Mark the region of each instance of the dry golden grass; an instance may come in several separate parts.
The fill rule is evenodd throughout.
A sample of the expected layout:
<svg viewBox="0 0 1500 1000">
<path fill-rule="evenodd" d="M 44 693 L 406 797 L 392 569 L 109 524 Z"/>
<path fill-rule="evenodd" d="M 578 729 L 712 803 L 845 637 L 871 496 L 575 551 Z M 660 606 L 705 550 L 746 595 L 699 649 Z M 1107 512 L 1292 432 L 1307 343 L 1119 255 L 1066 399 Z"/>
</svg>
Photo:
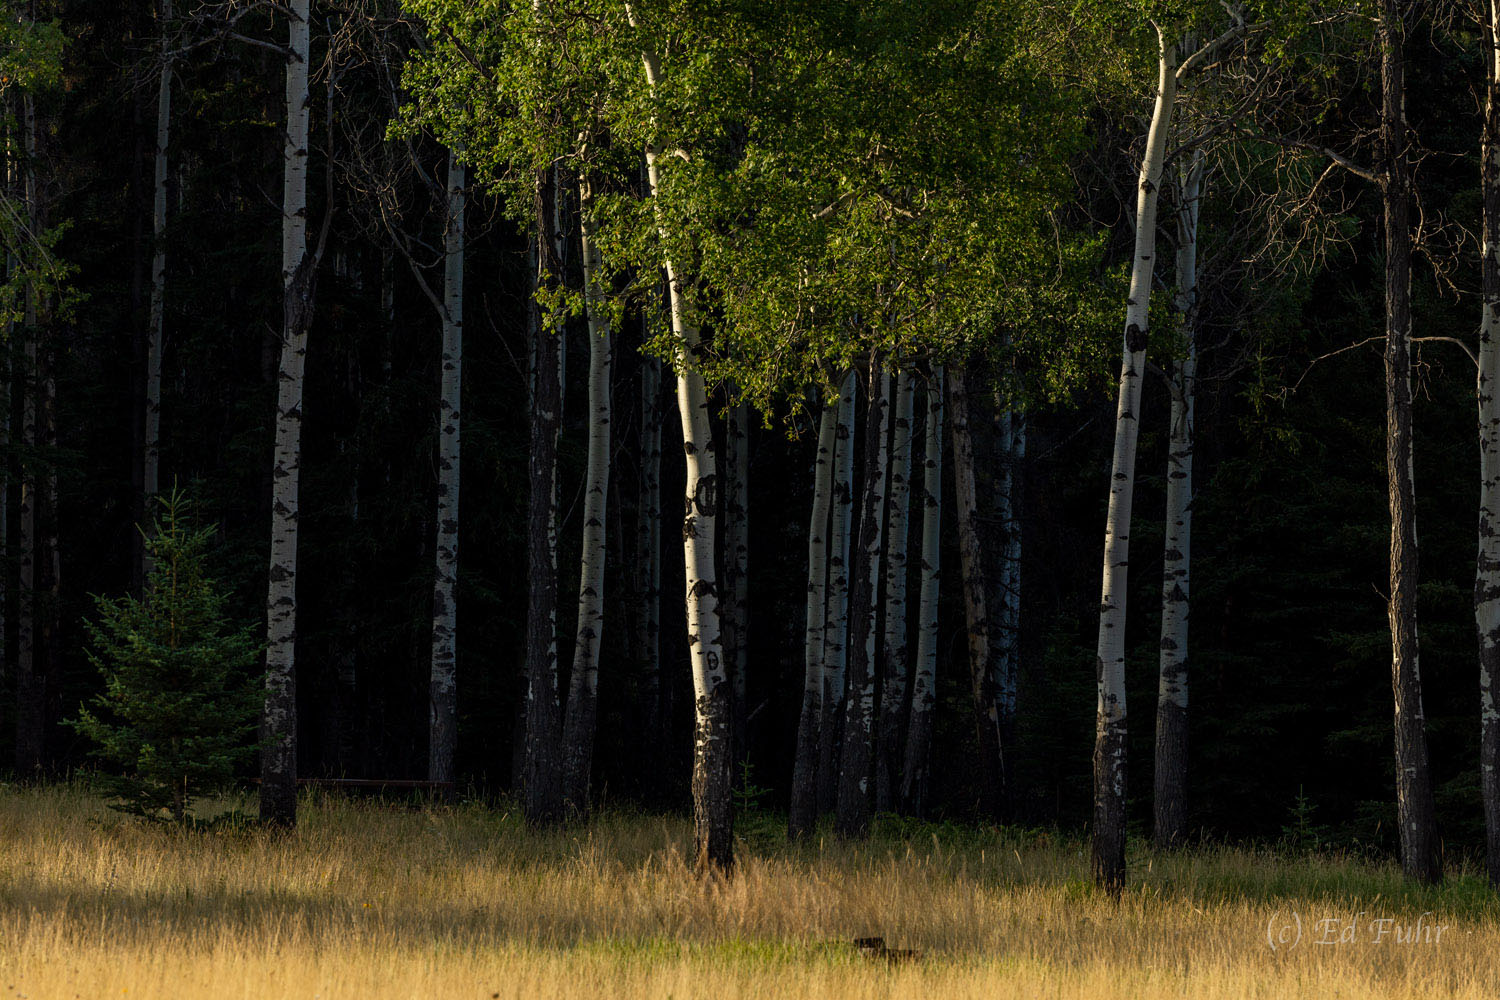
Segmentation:
<svg viewBox="0 0 1500 1000">
<path fill-rule="evenodd" d="M 683 819 L 607 814 L 585 827 L 549 834 L 530 833 L 512 815 L 476 807 L 420 811 L 318 798 L 305 802 L 300 829 L 290 837 L 231 827 L 200 834 L 140 825 L 76 789 L 0 790 L 0 999 L 61 997 L 538 998 L 556 997 L 1065 998 L 1492 998 L 1500 994 L 1500 909 L 1478 879 L 1465 874 L 1439 892 L 1406 888 L 1395 870 L 1337 858 L 1291 859 L 1225 847 L 1140 859 L 1124 899 L 1114 903 L 1089 889 L 1083 844 L 1053 836 L 906 826 L 859 846 L 827 841 L 794 851 L 781 845 L 768 825 L 749 826 L 733 881 L 699 880 L 683 864 L 690 831 Z M 1426 911 L 1424 926 L 1446 926 L 1435 942 L 1372 941 L 1372 920 L 1385 917 L 1410 926 Z M 923 953 L 917 962 L 892 966 L 859 955 L 849 942 L 867 934 Z M 1319 919 L 1360 913 L 1357 941 L 1316 946 Z M 1297 913 L 1303 940 L 1273 950 L 1266 941 Z"/>
</svg>

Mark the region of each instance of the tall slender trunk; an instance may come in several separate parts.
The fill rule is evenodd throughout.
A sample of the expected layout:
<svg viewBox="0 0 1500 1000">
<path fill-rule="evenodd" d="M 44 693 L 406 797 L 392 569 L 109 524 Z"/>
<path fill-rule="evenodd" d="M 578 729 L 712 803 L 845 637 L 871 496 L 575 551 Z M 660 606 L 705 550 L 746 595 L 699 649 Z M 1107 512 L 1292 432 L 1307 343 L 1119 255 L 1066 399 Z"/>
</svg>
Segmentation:
<svg viewBox="0 0 1500 1000">
<path fill-rule="evenodd" d="M 171 111 L 173 56 L 169 28 L 173 15 L 173 0 L 161 0 L 161 64 L 159 72 L 154 165 L 153 246 L 149 327 L 148 332 L 144 404 L 144 440 L 143 444 L 142 503 L 143 521 L 149 522 L 154 515 L 154 500 L 159 490 L 161 386 L 165 291 L 168 153 Z M 139 549 L 142 562 L 139 570 L 142 580 L 147 575 L 149 558 L 145 546 Z"/>
<path fill-rule="evenodd" d="M 1113 894 L 1122 890 L 1125 882 L 1125 808 L 1127 773 L 1126 742 L 1125 633 L 1130 528 L 1142 383 L 1148 334 L 1149 299 L 1155 262 L 1158 195 L 1177 87 L 1177 48 L 1159 34 L 1159 78 L 1158 89 L 1138 180 L 1135 242 L 1127 304 L 1103 560 L 1099 626 L 1096 656 L 1097 701 L 1096 738 L 1093 761 L 1094 811 L 1091 860 L 1094 881 Z"/>
<path fill-rule="evenodd" d="M 296 824 L 297 729 L 295 652 L 297 633 L 296 586 L 303 380 L 308 328 L 311 318 L 315 266 L 306 241 L 306 185 L 309 121 L 308 77 L 310 0 L 291 0 L 289 7 L 289 47 L 285 88 L 287 123 L 284 156 L 282 271 L 284 298 L 283 342 L 279 364 L 267 611 L 266 696 L 261 725 L 262 765 L 260 803 L 261 820 L 280 825 Z"/>
<path fill-rule="evenodd" d="M 661 468 L 663 401 L 660 359 L 648 356 L 641 359 L 641 488 L 638 514 L 636 566 L 642 605 L 636 624 L 638 653 L 643 671 L 642 697 L 644 714 L 644 728 L 647 738 L 649 776 L 659 781 L 665 757 L 660 736 L 663 723 L 663 693 L 660 648 L 661 578 Z"/>
<path fill-rule="evenodd" d="M 1410 361 L 1411 306 L 1410 297 L 1410 165 L 1404 117 L 1404 85 L 1402 5 L 1395 0 L 1382 0 L 1379 27 L 1382 70 L 1381 146 L 1384 159 L 1383 196 L 1386 249 L 1386 321 L 1385 382 L 1387 405 L 1386 459 L 1391 520 L 1389 622 L 1391 632 L 1398 817 L 1403 868 L 1407 876 L 1424 883 L 1437 883 L 1442 877 L 1423 711 L 1415 603 L 1418 571 L 1418 545 L 1415 522 Z"/>
<path fill-rule="evenodd" d="M 579 176 L 581 257 L 590 343 L 588 452 L 575 650 L 563 732 L 563 790 L 568 804 L 579 812 L 587 811 L 597 710 L 598 663 L 603 636 L 607 505 L 610 473 L 611 415 L 611 358 L 612 346 L 599 257 L 591 219 L 592 189 L 588 176 Z"/>
<path fill-rule="evenodd" d="M 937 366 L 926 390 L 926 422 L 924 445 L 922 500 L 923 514 L 918 648 L 914 672 L 901 795 L 904 810 L 920 817 L 925 811 L 929 778 L 929 760 L 936 705 L 936 670 L 938 643 L 940 581 L 943 413 L 944 409 L 944 371 Z"/>
<path fill-rule="evenodd" d="M 972 699 L 979 755 L 980 807 L 984 815 L 993 820 L 1001 819 L 1007 778 L 1007 749 L 1002 742 L 996 686 L 998 671 L 993 661 L 996 653 L 985 583 L 985 574 L 981 548 L 974 448 L 970 428 L 970 409 L 966 370 L 954 369 L 948 376 L 948 412 L 953 444 L 954 476 L 958 518 L 960 564 L 965 606 Z"/>
<path fill-rule="evenodd" d="M 880 360 L 872 357 L 869 376 L 870 384 L 866 421 L 864 484 L 861 508 L 860 537 L 850 618 L 853 655 L 850 662 L 835 828 L 845 837 L 865 837 L 870 826 L 870 788 L 876 709 L 877 610 L 885 523 L 885 483 L 888 458 L 889 405 L 891 381 L 889 373 L 880 369 Z"/>
<path fill-rule="evenodd" d="M 446 191 L 445 262 L 442 325 L 437 506 L 430 662 L 429 781 L 452 782 L 457 738 L 456 652 L 457 638 L 456 602 L 460 535 L 461 403 L 463 345 L 466 175 L 458 150 L 450 150 Z"/>
<path fill-rule="evenodd" d="M 829 578 L 824 629 L 824 666 L 817 783 L 818 812 L 832 812 L 837 800 L 840 749 L 846 689 L 846 672 L 849 641 L 849 560 L 853 520 L 854 427 L 857 384 L 855 373 L 851 371 L 842 382 L 835 431 L 834 480 L 830 533 Z"/>
<path fill-rule="evenodd" d="M 1020 610 L 1022 589 L 1021 570 L 1022 525 L 1021 510 L 1027 417 L 1023 410 L 1006 407 L 999 418 L 1001 455 L 997 509 L 1001 530 L 1001 549 L 999 561 L 998 620 L 995 630 L 997 675 L 996 679 L 997 705 L 1001 746 L 1008 752 L 1015 746 L 1020 678 Z M 1007 817 L 1013 812 L 1017 791 L 1013 768 L 1007 775 L 1004 807 Z"/>
<path fill-rule="evenodd" d="M 1160 851 L 1180 844 L 1186 832 L 1186 793 L 1192 477 L 1196 364 L 1197 275 L 1197 238 L 1204 163 L 1201 149 L 1180 172 L 1176 264 L 1178 288 L 1176 308 L 1181 315 L 1185 354 L 1170 372 L 1171 414 L 1163 571 L 1162 610 L 1154 772 L 1154 844 Z"/>
<path fill-rule="evenodd" d="M 894 428 L 891 440 L 889 506 L 889 543 L 887 547 L 883 678 L 880 705 L 876 769 L 875 806 L 877 813 L 893 810 L 899 788 L 902 737 L 904 729 L 908 677 L 907 590 L 912 427 L 914 400 L 914 379 L 911 370 L 902 368 L 896 376 Z"/>
<path fill-rule="evenodd" d="M 825 401 L 820 418 L 814 481 L 814 492 L 808 531 L 808 568 L 804 650 L 804 683 L 793 772 L 788 830 L 791 840 L 809 836 L 817 819 L 817 763 L 819 726 L 822 708 L 824 647 L 826 617 L 830 510 L 831 506 L 834 451 L 836 442 L 837 409 Z"/>
<path fill-rule="evenodd" d="M 22 463 L 18 511 L 17 696 L 15 767 L 18 778 L 35 777 L 42 768 L 46 701 L 45 676 L 38 668 L 36 652 L 36 580 L 38 468 L 33 456 L 37 442 L 38 295 L 34 283 L 27 284 L 23 337 L 23 370 L 14 381 L 21 396 L 22 447 L 29 457 Z M 36 170 L 36 124 L 33 98 L 28 94 L 22 96 L 23 168 L 24 197 L 31 229 L 37 231 L 40 195 Z"/>
<path fill-rule="evenodd" d="M 734 695 L 733 710 L 734 755 L 736 760 L 745 760 L 748 686 L 746 677 L 748 634 L 748 530 L 749 408 L 743 401 L 730 407 L 725 436 L 726 449 L 725 468 L 723 602 L 721 609 L 729 671 Z"/>
<path fill-rule="evenodd" d="M 714 534 L 717 511 L 718 466 L 709 419 L 709 398 L 703 378 L 693 367 L 700 344 L 699 330 L 688 322 L 688 306 L 677 262 L 666 259 L 673 334 L 676 340 L 678 376 L 677 398 L 683 433 L 686 468 L 685 509 L 683 525 L 686 619 L 695 693 L 695 749 L 692 781 L 697 865 L 727 873 L 733 868 L 731 775 L 732 753 L 730 687 L 720 629 Z M 646 148 L 650 192 L 661 223 L 658 156 L 653 147 Z M 652 50 L 641 52 L 648 85 L 655 92 L 660 78 L 660 61 Z"/>
<path fill-rule="evenodd" d="M 1500 375 L 1500 0 L 1490 0 L 1485 28 L 1486 97 L 1482 155 L 1483 233 L 1482 264 L 1483 298 L 1478 359 L 1478 416 L 1480 451 L 1480 493 L 1475 591 L 1475 614 L 1478 637 L 1481 714 L 1481 771 L 1486 833 L 1486 864 L 1490 886 L 1500 890 L 1500 690 L 1500 564 L 1500 386 L 1496 386 Z"/>
<path fill-rule="evenodd" d="M 529 306 L 528 332 L 531 339 L 528 540 L 528 603 L 526 653 L 525 730 L 521 780 L 522 810 L 529 824 L 546 825 L 561 820 L 563 811 L 557 668 L 557 452 L 561 413 L 560 336 L 547 327 L 536 294 Z M 535 242 L 534 288 L 539 292 L 558 276 L 557 260 L 551 238 L 553 183 L 547 172 L 538 172 L 535 185 L 538 232 Z"/>
</svg>

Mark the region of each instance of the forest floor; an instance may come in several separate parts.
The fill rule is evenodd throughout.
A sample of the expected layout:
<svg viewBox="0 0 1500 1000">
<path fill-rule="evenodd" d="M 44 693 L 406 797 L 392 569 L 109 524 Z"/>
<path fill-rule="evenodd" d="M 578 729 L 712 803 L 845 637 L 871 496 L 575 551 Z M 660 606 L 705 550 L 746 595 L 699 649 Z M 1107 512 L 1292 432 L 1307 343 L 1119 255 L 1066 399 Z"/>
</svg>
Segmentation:
<svg viewBox="0 0 1500 1000">
<path fill-rule="evenodd" d="M 0 998 L 477 998 L 997 998 L 1427 998 L 1500 996 L 1500 905 L 1473 871 L 1434 891 L 1407 886 L 1395 867 L 1329 854 L 1287 854 L 1210 845 L 1162 856 L 1132 844 L 1131 887 L 1115 902 L 1090 888 L 1086 844 L 1057 834 L 884 822 L 869 842 L 848 845 L 830 837 L 789 849 L 772 816 L 745 821 L 733 880 L 699 879 L 685 862 L 691 828 L 684 818 L 607 811 L 585 825 L 544 834 L 528 831 L 514 812 L 481 807 L 415 808 L 318 796 L 305 800 L 297 833 L 279 836 L 233 820 L 190 832 L 132 821 L 76 787 L 0 788 Z M 897 961 L 860 951 L 853 940 L 873 936 L 918 956 Z"/>
</svg>

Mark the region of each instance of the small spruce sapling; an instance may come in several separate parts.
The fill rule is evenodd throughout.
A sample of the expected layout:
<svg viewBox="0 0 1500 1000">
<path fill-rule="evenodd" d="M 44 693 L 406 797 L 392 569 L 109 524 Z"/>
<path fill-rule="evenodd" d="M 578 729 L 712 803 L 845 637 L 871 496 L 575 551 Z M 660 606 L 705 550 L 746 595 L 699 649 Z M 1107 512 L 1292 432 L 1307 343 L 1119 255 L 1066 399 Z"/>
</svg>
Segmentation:
<svg viewBox="0 0 1500 1000">
<path fill-rule="evenodd" d="M 98 620 L 86 623 L 91 644 L 90 659 L 101 672 L 105 688 L 68 724 L 97 744 L 92 754 L 111 766 L 102 780 L 105 791 L 121 800 L 114 808 L 148 818 L 183 822 L 193 798 L 223 789 L 232 781 L 236 767 L 254 751 L 254 735 L 261 694 L 253 667 L 261 651 L 253 626 L 234 627 L 224 617 L 225 594 L 206 573 L 205 560 L 214 529 L 194 527 L 184 495 L 177 490 L 159 500 L 161 510 L 145 540 L 151 565 L 143 597 L 95 598 Z"/>
</svg>

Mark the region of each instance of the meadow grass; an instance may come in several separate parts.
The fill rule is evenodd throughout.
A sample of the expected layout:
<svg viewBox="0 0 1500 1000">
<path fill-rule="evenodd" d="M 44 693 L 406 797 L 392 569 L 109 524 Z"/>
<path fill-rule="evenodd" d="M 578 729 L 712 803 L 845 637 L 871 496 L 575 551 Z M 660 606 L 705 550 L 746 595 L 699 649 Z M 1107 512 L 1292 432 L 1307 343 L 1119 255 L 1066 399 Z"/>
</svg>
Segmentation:
<svg viewBox="0 0 1500 1000">
<path fill-rule="evenodd" d="M 1394 866 L 1329 854 L 1297 855 L 1213 845 L 1163 855 L 1132 844 L 1131 887 L 1115 902 L 1089 886 L 1086 843 L 1052 833 L 883 822 L 869 842 L 847 843 L 828 836 L 794 848 L 782 843 L 774 817 L 746 821 L 733 879 L 699 878 L 685 861 L 691 830 L 685 818 L 612 811 L 573 827 L 542 833 L 528 830 L 514 811 L 476 806 L 411 808 L 316 795 L 304 800 L 297 832 L 280 835 L 234 821 L 189 831 L 131 821 L 79 787 L 0 788 L 0 999 L 124 997 L 476 998 L 619 997 L 731 998 L 1018 997 L 1090 998 L 1493 997 L 1500 994 L 1500 905 L 1476 873 L 1460 873 L 1439 890 L 1408 886 Z M 895 965 L 860 954 L 852 939 L 879 935 L 893 948 L 917 949 L 920 959 Z M 1353 940 L 1319 946 L 1317 938 L 1351 927 Z M 1422 940 L 1398 942 L 1422 919 Z M 225 801 L 219 808 L 253 811 L 251 802 Z"/>
</svg>

